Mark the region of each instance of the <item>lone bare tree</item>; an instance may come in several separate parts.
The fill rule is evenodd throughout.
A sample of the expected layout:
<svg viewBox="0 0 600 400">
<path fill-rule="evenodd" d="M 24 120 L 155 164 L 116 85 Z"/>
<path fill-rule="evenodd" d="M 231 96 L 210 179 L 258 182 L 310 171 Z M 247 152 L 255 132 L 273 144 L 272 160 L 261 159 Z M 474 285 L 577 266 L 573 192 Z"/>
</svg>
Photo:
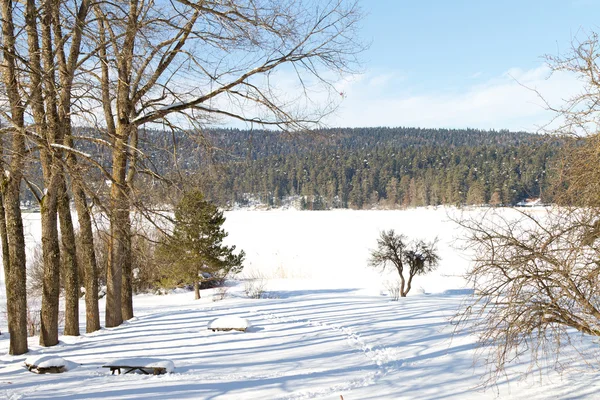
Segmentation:
<svg viewBox="0 0 600 400">
<path fill-rule="evenodd" d="M 378 246 L 375 250 L 371 251 L 369 262 L 370 267 L 386 269 L 389 266 L 396 269 L 400 278 L 400 296 L 405 298 L 411 289 L 413 278 L 417 275 L 424 275 L 436 269 L 439 263 L 440 258 L 437 254 L 436 245 L 436 241 L 428 243 L 422 240 L 417 240 L 407 243 L 407 236 L 400 234 L 396 234 L 394 230 L 382 231 L 377 242 Z"/>
</svg>

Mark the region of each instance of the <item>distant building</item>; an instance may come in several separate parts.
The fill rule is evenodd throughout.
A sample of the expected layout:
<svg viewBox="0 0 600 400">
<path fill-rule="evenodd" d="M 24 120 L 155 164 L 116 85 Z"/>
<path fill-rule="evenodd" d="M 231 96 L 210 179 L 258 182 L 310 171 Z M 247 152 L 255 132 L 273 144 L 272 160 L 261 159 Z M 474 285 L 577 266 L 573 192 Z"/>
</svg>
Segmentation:
<svg viewBox="0 0 600 400">
<path fill-rule="evenodd" d="M 517 208 L 518 207 L 528 207 L 541 206 L 544 204 L 541 202 L 541 198 L 528 198 L 516 203 Z"/>
</svg>

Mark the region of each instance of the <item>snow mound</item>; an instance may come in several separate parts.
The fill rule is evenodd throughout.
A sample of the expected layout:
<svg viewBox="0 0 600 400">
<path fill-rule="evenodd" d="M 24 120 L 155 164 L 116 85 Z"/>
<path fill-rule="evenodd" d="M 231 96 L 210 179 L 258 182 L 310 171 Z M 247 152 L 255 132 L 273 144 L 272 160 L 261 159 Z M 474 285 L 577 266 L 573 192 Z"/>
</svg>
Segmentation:
<svg viewBox="0 0 600 400">
<path fill-rule="evenodd" d="M 159 368 L 163 368 L 166 373 L 171 373 L 174 371 L 175 367 L 173 362 L 169 360 L 153 358 L 135 357 L 131 358 L 127 358 L 115 359 L 106 365 L 110 366 L 131 367 L 146 369 L 144 368 L 152 369 Z"/>
<path fill-rule="evenodd" d="M 31 356 L 26 359 L 24 363 L 28 370 L 32 372 L 39 373 L 59 373 L 67 371 L 69 369 L 68 367 L 71 363 L 60 357 L 56 356 Z"/>
<path fill-rule="evenodd" d="M 67 361 L 60 357 L 54 356 L 42 356 L 36 355 L 38 356 L 29 356 L 25 361 L 26 366 L 35 366 L 39 368 L 50 368 L 54 367 L 58 368 L 67 366 Z"/>
<path fill-rule="evenodd" d="M 227 331 L 231 330 L 246 331 L 252 324 L 246 319 L 240 317 L 230 316 L 226 317 L 220 317 L 208 323 L 208 329 L 215 331 Z"/>
</svg>

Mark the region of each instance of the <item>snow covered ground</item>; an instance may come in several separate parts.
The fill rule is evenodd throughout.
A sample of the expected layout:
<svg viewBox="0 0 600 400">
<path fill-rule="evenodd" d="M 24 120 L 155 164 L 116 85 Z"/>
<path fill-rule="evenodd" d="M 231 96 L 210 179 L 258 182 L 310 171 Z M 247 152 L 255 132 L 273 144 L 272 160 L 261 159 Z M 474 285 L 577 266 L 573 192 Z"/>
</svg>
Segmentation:
<svg viewBox="0 0 600 400">
<path fill-rule="evenodd" d="M 341 399 L 441 399 L 508 398 L 512 399 L 597 398 L 600 392 L 599 373 L 581 363 L 569 364 L 562 374 L 544 372 L 520 379 L 530 365 L 513 365 L 498 386 L 483 392 L 478 387 L 484 368 L 478 363 L 474 364 L 475 338 L 465 333 L 453 335 L 454 327 L 449 321 L 466 297 L 461 275 L 469 263 L 451 244 L 460 231 L 448 218 L 448 209 L 418 209 L 401 211 L 235 211 L 227 213 L 228 241 L 247 251 L 246 276 L 263 275 L 267 281 L 265 299 L 248 299 L 243 296 L 244 283 L 232 287 L 224 301 L 212 302 L 211 290 L 203 291 L 201 300 L 194 302 L 192 293 L 180 293 L 163 296 L 139 295 L 134 298 L 136 317 L 121 326 L 78 337 L 61 337 L 60 346 L 45 348 L 37 347 L 37 338 L 30 339 L 31 352 L 26 356 L 7 356 L 7 335 L 0 336 L 0 398 L 19 399 L 134 399 Z M 385 293 L 385 282 L 395 275 L 383 276 L 367 267 L 368 250 L 375 246 L 379 230 L 391 228 L 413 237 L 429 239 L 439 236 L 442 261 L 439 271 L 415 281 L 412 296 L 393 303 Z M 137 375 L 113 375 L 103 366 L 115 358 L 148 357 L 173 361 L 175 373 L 159 376 Z M 22 363 L 30 354 L 60 357 L 72 363 L 66 373 L 39 375 L 26 371 Z M 237 317 L 247 319 L 252 325 L 247 331 L 211 332 L 206 325 L 218 317 Z M 39 232 L 32 217 L 30 232 Z M 3 318 L 0 323 L 3 333 L 7 325 Z M 590 349 L 598 345 L 587 340 Z"/>
</svg>

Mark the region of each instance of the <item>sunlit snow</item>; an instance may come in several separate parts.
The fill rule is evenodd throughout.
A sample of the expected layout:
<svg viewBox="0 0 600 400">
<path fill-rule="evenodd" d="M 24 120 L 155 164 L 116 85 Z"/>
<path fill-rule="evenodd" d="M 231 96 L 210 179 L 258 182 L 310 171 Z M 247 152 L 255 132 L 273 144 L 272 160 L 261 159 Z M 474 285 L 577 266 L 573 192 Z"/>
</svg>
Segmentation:
<svg viewBox="0 0 600 400">
<path fill-rule="evenodd" d="M 118 327 L 76 337 L 61 336 L 58 347 L 40 348 L 37 338 L 30 338 L 30 354 L 9 357 L 5 315 L 0 313 L 0 398 L 19 399 L 328 399 L 332 400 L 379 399 L 503 399 L 596 398 L 600 374 L 585 365 L 577 354 L 563 359 L 564 373 L 540 371 L 522 379 L 530 364 L 513 364 L 495 386 L 483 392 L 478 386 L 485 369 L 481 362 L 474 362 L 477 338 L 468 332 L 456 332 L 451 320 L 470 292 L 461 276 L 469 264 L 468 256 L 455 249 L 461 232 L 449 218 L 458 210 L 441 208 L 394 211 L 235 211 L 226 213 L 227 241 L 247 252 L 246 268 L 237 285 L 230 288 L 224 300 L 213 302 L 212 289 L 202 291 L 202 300 L 195 300 L 192 291 L 164 295 L 136 295 L 134 301 L 136 317 Z M 387 295 L 386 282 L 396 279 L 394 273 L 383 274 L 366 266 L 370 248 L 374 248 L 380 229 L 393 229 L 412 238 L 432 239 L 437 236 L 442 260 L 439 269 L 430 275 L 416 278 L 409 296 L 396 302 Z M 113 375 L 103 366 L 115 359 L 141 358 L 169 360 L 177 367 L 170 375 Z M 31 356 L 63 357 L 77 366 L 62 374 L 33 375 L 22 366 L 25 359 Z M 243 318 L 253 326 L 245 333 L 231 331 L 214 333 L 206 327 L 216 318 Z M 263 299 L 247 299 L 244 294 L 244 279 L 260 276 L 267 281 Z M 39 218 L 32 214 L 26 219 L 29 251 L 39 236 Z M 598 345 L 585 338 L 582 349 L 595 349 Z M 85 311 L 81 301 L 81 332 L 85 332 Z M 0 302 L 5 303 L 3 282 Z M 598 360 L 587 358 L 594 366 Z"/>
</svg>

